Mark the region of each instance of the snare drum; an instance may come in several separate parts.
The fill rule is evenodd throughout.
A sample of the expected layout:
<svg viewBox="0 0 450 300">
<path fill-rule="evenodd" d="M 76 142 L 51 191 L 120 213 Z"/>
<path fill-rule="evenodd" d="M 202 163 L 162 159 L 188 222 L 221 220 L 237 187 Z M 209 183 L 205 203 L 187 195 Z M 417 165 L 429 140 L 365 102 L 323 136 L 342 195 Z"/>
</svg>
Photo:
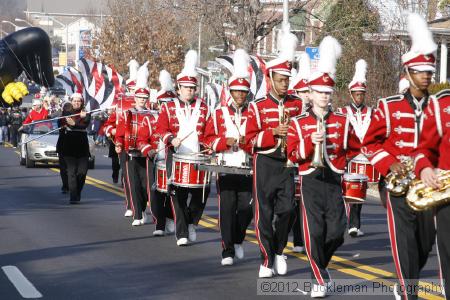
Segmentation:
<svg viewBox="0 0 450 300">
<path fill-rule="evenodd" d="M 295 188 L 295 196 L 294 194 L 295 200 L 300 201 L 301 199 L 301 191 L 300 180 L 299 176 L 295 176 L 294 178 Z"/>
<path fill-rule="evenodd" d="M 211 161 L 210 156 L 203 155 L 199 154 L 173 154 L 172 174 L 173 176 L 172 180 L 172 184 L 176 186 L 182 187 L 193 188 L 202 188 L 205 184 L 209 184 L 210 179 L 209 172 L 202 170 L 197 170 L 194 165 L 200 164 L 204 164 Z"/>
<path fill-rule="evenodd" d="M 353 174 L 346 173 L 344 176 L 342 185 L 343 195 L 345 202 L 349 204 L 361 204 L 365 201 L 367 189 L 367 185 L 368 179 L 366 175 Z"/>
<path fill-rule="evenodd" d="M 156 163 L 156 179 L 155 177 L 156 185 L 156 190 L 163 193 L 167 193 L 167 177 L 165 161 L 161 160 Z"/>
<path fill-rule="evenodd" d="M 381 175 L 380 174 L 364 155 L 360 154 L 357 156 L 349 162 L 348 167 L 348 172 L 357 174 L 366 175 L 368 178 L 368 182 L 371 183 L 378 183 Z"/>
</svg>

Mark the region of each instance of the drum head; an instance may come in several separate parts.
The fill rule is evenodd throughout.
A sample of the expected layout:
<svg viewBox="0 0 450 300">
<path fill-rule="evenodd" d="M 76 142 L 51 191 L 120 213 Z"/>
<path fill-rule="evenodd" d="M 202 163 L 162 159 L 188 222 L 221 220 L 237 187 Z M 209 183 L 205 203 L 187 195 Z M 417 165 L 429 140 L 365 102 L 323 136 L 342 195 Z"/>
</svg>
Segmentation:
<svg viewBox="0 0 450 300">
<path fill-rule="evenodd" d="M 362 204 L 366 201 L 364 199 L 352 197 L 346 196 L 344 196 L 344 199 L 345 203 L 350 204 Z"/>
<path fill-rule="evenodd" d="M 173 156 L 174 160 L 180 161 L 197 162 L 204 162 L 209 161 L 211 160 L 211 156 L 197 153 L 187 154 L 182 154 L 174 153 Z"/>
<path fill-rule="evenodd" d="M 361 182 L 368 181 L 368 177 L 365 175 L 353 173 L 345 173 L 344 176 L 344 181 L 349 182 Z"/>
<path fill-rule="evenodd" d="M 369 160 L 362 154 L 360 154 L 358 155 L 350 161 L 352 162 L 364 164 L 370 164 Z"/>
<path fill-rule="evenodd" d="M 166 169 L 166 164 L 164 160 L 159 160 L 161 161 L 157 161 L 156 164 L 157 168 L 160 169 Z"/>
</svg>

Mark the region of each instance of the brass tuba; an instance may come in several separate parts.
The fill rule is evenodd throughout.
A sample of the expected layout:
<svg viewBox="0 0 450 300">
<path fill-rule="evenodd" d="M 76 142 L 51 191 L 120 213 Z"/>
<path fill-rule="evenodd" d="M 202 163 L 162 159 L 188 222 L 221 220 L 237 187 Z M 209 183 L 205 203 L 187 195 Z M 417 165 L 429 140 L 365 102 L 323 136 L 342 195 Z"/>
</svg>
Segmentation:
<svg viewBox="0 0 450 300">
<path fill-rule="evenodd" d="M 317 168 L 324 168 L 325 166 L 323 160 L 323 143 L 319 143 L 315 145 L 313 158 L 311 162 L 310 167 Z M 316 132 L 320 132 L 324 127 L 325 129 L 324 119 L 322 115 L 320 119 L 318 117 L 316 127 Z"/>
<path fill-rule="evenodd" d="M 415 179 L 414 168 L 414 163 L 411 157 L 404 156 L 399 161 L 406 166 L 406 174 L 402 175 L 397 174 L 392 172 L 387 175 L 385 179 L 386 185 L 386 189 L 394 196 L 402 196 L 406 194 L 412 181 Z"/>
<path fill-rule="evenodd" d="M 444 204 L 450 201 L 450 170 L 441 170 L 437 173 L 439 180 L 442 184 L 441 188 L 435 189 L 426 186 L 422 181 L 417 179 L 413 181 L 411 185 L 408 193 L 406 199 L 407 203 L 412 209 L 416 211 L 420 211 L 424 210 Z"/>
</svg>

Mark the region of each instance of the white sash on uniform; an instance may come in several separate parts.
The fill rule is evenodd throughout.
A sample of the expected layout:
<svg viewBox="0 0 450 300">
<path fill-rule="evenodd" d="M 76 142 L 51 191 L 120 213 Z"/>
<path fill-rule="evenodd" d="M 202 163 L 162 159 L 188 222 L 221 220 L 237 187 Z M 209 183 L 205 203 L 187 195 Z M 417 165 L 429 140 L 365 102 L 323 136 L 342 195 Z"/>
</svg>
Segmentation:
<svg viewBox="0 0 450 300">
<path fill-rule="evenodd" d="M 353 113 L 353 112 L 350 106 L 348 106 L 347 109 L 347 113 L 349 120 L 353 127 L 357 136 L 361 142 L 362 142 L 365 135 L 369 127 L 371 119 L 371 114 L 372 110 L 369 106 L 367 109 L 367 112 L 363 120 L 361 110 L 357 109 L 357 113 Z"/>
<path fill-rule="evenodd" d="M 195 106 L 191 115 L 190 106 L 186 103 L 184 109 L 180 107 L 179 99 L 175 99 L 176 113 L 179 125 L 179 130 L 177 136 L 180 139 L 184 139 L 181 144 L 176 150 L 176 153 L 184 154 L 199 153 L 199 143 L 197 131 L 197 125 L 200 115 L 200 108 L 201 100 L 199 99 L 196 100 Z"/>
<path fill-rule="evenodd" d="M 238 146 L 240 137 L 245 136 L 246 126 L 247 119 L 241 126 L 242 117 L 241 112 L 235 114 L 235 121 L 233 122 L 229 113 L 228 107 L 221 107 L 226 128 L 226 138 L 233 138 L 238 140 Z M 226 166 L 242 167 L 243 165 L 247 163 L 248 156 L 245 151 L 239 148 L 237 152 L 233 151 L 233 146 L 232 148 L 223 152 L 219 154 L 219 161 L 223 160 Z"/>
</svg>

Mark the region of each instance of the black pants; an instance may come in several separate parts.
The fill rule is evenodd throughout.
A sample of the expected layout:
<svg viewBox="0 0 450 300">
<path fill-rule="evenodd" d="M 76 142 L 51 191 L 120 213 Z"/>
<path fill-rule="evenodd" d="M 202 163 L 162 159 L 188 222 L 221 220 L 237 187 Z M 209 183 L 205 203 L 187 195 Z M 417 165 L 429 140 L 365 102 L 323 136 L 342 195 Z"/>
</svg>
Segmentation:
<svg viewBox="0 0 450 300">
<path fill-rule="evenodd" d="M 252 177 L 243 175 L 222 174 L 218 176 L 217 184 L 217 188 L 219 196 L 219 223 L 222 241 L 222 258 L 235 256 L 234 244 L 241 244 L 245 238 L 247 228 L 251 221 L 253 216 L 252 209 Z"/>
<path fill-rule="evenodd" d="M 147 205 L 148 198 L 147 189 L 147 159 L 144 157 L 132 157 L 128 156 L 127 161 L 127 170 L 129 185 L 131 196 L 131 207 L 133 211 L 133 217 L 136 221 L 142 219 L 142 214 L 145 210 Z"/>
<path fill-rule="evenodd" d="M 62 182 L 62 190 L 67 190 L 69 189 L 68 180 L 67 165 L 65 160 L 62 155 L 63 154 L 58 154 L 59 166 L 60 171 L 60 175 Z"/>
<path fill-rule="evenodd" d="M 353 228 L 354 227 L 358 229 L 360 228 L 361 224 L 361 214 L 362 204 L 352 204 L 350 205 L 349 220 L 349 228 Z"/>
<path fill-rule="evenodd" d="M 80 158 L 69 156 L 63 156 L 67 166 L 68 185 L 70 194 L 70 201 L 75 202 L 80 201 L 81 192 L 85 183 L 86 176 L 88 169 L 88 157 L 80 157 Z"/>
<path fill-rule="evenodd" d="M 122 182 L 124 190 L 125 200 L 126 210 L 131 210 L 132 209 L 131 196 L 129 179 L 128 172 L 128 156 L 125 151 L 122 151 L 120 155 L 119 156 L 120 163 L 122 170 Z"/>
<path fill-rule="evenodd" d="M 450 298 L 450 238 L 450 204 L 449 204 L 436 208 L 436 221 L 437 243 L 437 250 L 439 259 L 440 269 L 442 276 L 443 281 L 443 285 L 445 289 L 445 294 L 447 295 L 447 299 Z"/>
<path fill-rule="evenodd" d="M 155 227 L 156 230 L 165 230 L 166 217 L 172 218 L 172 214 L 170 201 L 170 197 L 168 197 L 167 193 L 162 193 L 156 190 L 155 179 L 155 165 L 151 159 L 147 158 L 148 162 L 147 169 L 147 192 L 149 197 L 148 200 L 152 216 L 156 226 Z"/>
<path fill-rule="evenodd" d="M 294 170 L 291 168 L 285 168 L 286 162 L 281 160 L 274 159 L 261 154 L 255 154 L 253 164 L 253 198 L 255 202 L 254 214 L 255 218 L 255 229 L 257 238 L 261 252 L 262 265 L 272 269 L 275 255 L 281 255 L 287 243 L 290 226 L 290 220 L 294 204 Z"/>
<path fill-rule="evenodd" d="M 311 277 L 315 283 L 323 285 L 330 279 L 326 269 L 334 253 L 344 242 L 344 235 L 346 227 L 345 205 L 342 197 L 341 180 L 341 175 L 334 172 L 328 168 L 314 170 L 311 174 L 305 175 L 300 177 L 301 190 L 302 196 L 303 230 L 305 245 L 305 249 L 311 265 Z"/>
<path fill-rule="evenodd" d="M 201 218 L 209 193 L 209 185 L 206 186 L 205 194 L 203 199 L 203 188 L 188 188 L 169 185 L 169 190 L 171 197 L 171 201 L 173 208 L 174 218 L 176 226 L 176 230 L 175 234 L 177 239 L 184 238 L 188 238 L 188 225 L 191 224 L 197 225 Z M 189 193 L 191 196 L 190 200 L 188 204 Z"/>
<path fill-rule="evenodd" d="M 435 240 L 435 231 L 433 215 L 433 211 L 429 210 L 421 212 L 414 212 L 407 204 L 404 196 L 396 197 L 389 194 L 385 188 L 380 191 L 380 195 L 384 194 L 387 206 L 387 219 L 393 259 L 400 285 L 402 288 L 399 292 L 403 299 L 417 299 L 419 273 L 426 263 L 429 253 L 432 249 L 433 244 Z"/>
<path fill-rule="evenodd" d="M 292 231 L 293 235 L 293 242 L 294 246 L 299 246 L 303 247 L 304 246 L 302 234 L 302 207 L 300 202 L 296 201 L 294 209 L 291 216 L 290 227 Z"/>
<path fill-rule="evenodd" d="M 115 151 L 115 145 L 109 140 L 108 139 L 109 149 L 109 155 L 107 155 L 111 158 L 112 166 L 112 176 L 113 180 L 118 180 L 119 176 L 120 167 L 119 156 Z"/>
<path fill-rule="evenodd" d="M 12 143 L 13 147 L 17 147 L 18 142 L 20 138 L 20 135 L 18 130 L 20 127 L 20 125 L 11 125 L 10 129 L 11 141 L 11 145 Z"/>
<path fill-rule="evenodd" d="M 151 211 L 154 221 L 156 225 L 154 230 L 165 230 L 166 218 L 173 219 L 173 215 L 171 205 L 170 198 L 168 194 L 164 193 L 154 190 L 151 203 Z"/>
</svg>

